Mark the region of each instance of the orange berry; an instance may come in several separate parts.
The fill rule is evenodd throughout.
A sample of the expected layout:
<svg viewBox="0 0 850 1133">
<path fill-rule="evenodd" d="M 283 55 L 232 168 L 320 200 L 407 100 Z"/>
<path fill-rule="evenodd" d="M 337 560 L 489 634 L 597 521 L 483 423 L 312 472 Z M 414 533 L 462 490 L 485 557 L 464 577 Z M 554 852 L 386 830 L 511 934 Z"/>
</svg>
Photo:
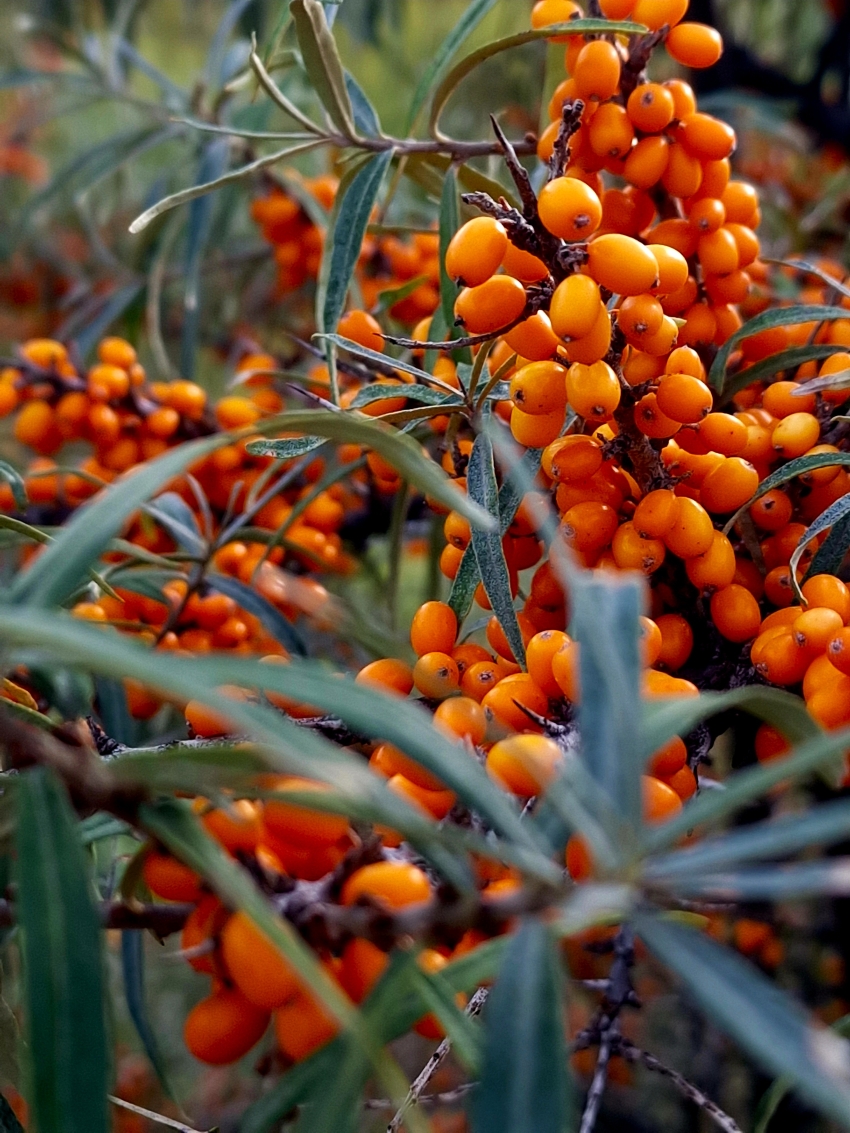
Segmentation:
<svg viewBox="0 0 850 1133">
<path fill-rule="evenodd" d="M 508 248 L 508 236 L 503 226 L 493 218 L 481 216 L 468 221 L 453 236 L 447 248 L 445 263 L 446 271 L 450 278 L 458 281 L 469 287 L 475 287 L 485 282 L 495 274 Z"/>
<path fill-rule="evenodd" d="M 695 69 L 701 69 L 713 66 L 721 57 L 723 49 L 722 37 L 715 28 L 703 24 L 687 22 L 672 28 L 667 37 L 665 45 L 670 56 L 684 66 Z"/>
<path fill-rule="evenodd" d="M 832 640 L 843 629 L 843 620 L 840 614 L 831 608 L 810 606 L 798 616 L 791 626 L 800 647 L 807 647 L 819 653 L 826 649 Z"/>
<path fill-rule="evenodd" d="M 345 816 L 317 810 L 278 798 L 270 798 L 265 801 L 263 812 L 263 824 L 272 835 L 286 842 L 303 842 L 313 845 L 329 845 L 337 842 L 348 834 L 348 821 Z M 286 777 L 275 780 L 272 785 L 275 789 L 322 793 L 329 789 L 325 784 L 312 780 L 293 777 Z"/>
<path fill-rule="evenodd" d="M 662 823 L 680 811 L 682 806 L 681 800 L 674 790 L 661 780 L 653 776 L 645 775 L 641 777 L 643 818 L 646 823 L 652 825 Z"/>
<path fill-rule="evenodd" d="M 576 178 L 565 176 L 548 181 L 541 189 L 538 200 L 538 209 L 541 221 L 549 231 L 567 241 L 586 240 L 598 228 L 602 218 L 602 205 L 598 196 L 591 187 Z"/>
<path fill-rule="evenodd" d="M 463 289 L 455 304 L 455 313 L 467 333 L 472 335 L 493 333 L 514 322 L 522 313 L 526 304 L 526 294 L 522 283 L 509 275 L 496 275 L 476 287 Z"/>
<path fill-rule="evenodd" d="M 586 275 L 574 273 L 558 284 L 552 296 L 549 313 L 552 327 L 556 334 L 568 341 L 583 338 L 591 332 L 599 316 L 600 296 L 599 287 L 595 280 Z"/>
<path fill-rule="evenodd" d="M 680 737 L 676 736 L 665 745 L 652 755 L 649 762 L 648 768 L 651 775 L 660 778 L 667 779 L 686 765 L 687 757 L 687 747 Z"/>
<path fill-rule="evenodd" d="M 616 93 L 620 83 L 621 62 L 619 53 L 612 44 L 600 39 L 592 41 L 584 45 L 578 54 L 573 71 L 578 97 L 588 102 L 605 102 Z"/>
<path fill-rule="evenodd" d="M 648 493 L 638 504 L 633 517 L 634 525 L 641 537 L 649 539 L 663 538 L 673 525 L 677 511 L 677 498 L 671 489 L 657 489 Z"/>
<path fill-rule="evenodd" d="M 564 696 L 573 703 L 578 703 L 580 699 L 580 693 L 579 648 L 578 643 L 568 640 L 558 650 L 552 657 L 552 671 L 553 677 Z"/>
<path fill-rule="evenodd" d="M 392 658 L 384 658 L 368 664 L 361 669 L 355 678 L 356 682 L 374 686 L 385 692 L 392 692 L 406 697 L 411 692 L 414 682 L 412 669 L 406 662 Z"/>
<path fill-rule="evenodd" d="M 710 411 L 712 404 L 712 395 L 705 383 L 698 378 L 684 373 L 667 373 L 662 378 L 656 390 L 657 405 L 661 412 L 673 420 L 682 423 L 695 424 L 704 418 Z"/>
<path fill-rule="evenodd" d="M 536 361 L 545 361 L 554 355 L 558 346 L 558 339 L 552 328 L 549 316 L 546 312 L 540 311 L 520 323 L 504 336 L 505 343 L 521 357 Z"/>
<path fill-rule="evenodd" d="M 790 414 L 781 420 L 772 433 L 772 445 L 775 452 L 783 459 L 791 459 L 802 455 L 816 444 L 820 435 L 820 423 L 814 415 L 806 412 L 796 412 Z"/>
<path fill-rule="evenodd" d="M 758 603 L 752 593 L 743 586 L 733 583 L 711 595 L 710 607 L 711 617 L 722 636 L 734 642 L 742 642 L 752 639 L 758 633 L 761 619 Z"/>
<path fill-rule="evenodd" d="M 787 494 L 779 489 L 773 489 L 762 496 L 751 505 L 749 513 L 756 525 L 763 530 L 774 532 L 780 530 L 786 526 L 791 518 L 793 506 Z"/>
<path fill-rule="evenodd" d="M 458 631 L 457 618 L 453 609 L 444 602 L 432 601 L 420 606 L 413 618 L 410 634 L 411 645 L 418 656 L 432 652 L 450 653 L 454 647 Z"/>
<path fill-rule="evenodd" d="M 663 537 L 669 551 L 681 558 L 688 558 L 705 553 L 713 543 L 714 527 L 707 512 L 700 503 L 686 497 L 678 497 L 674 511 L 674 521 Z"/>
<path fill-rule="evenodd" d="M 383 352 L 385 344 L 380 325 L 373 316 L 362 310 L 354 310 L 345 314 L 339 321 L 337 328 L 338 334 L 374 351 Z"/>
<path fill-rule="evenodd" d="M 564 414 L 567 402 L 566 368 L 553 361 L 539 361 L 523 366 L 515 372 L 510 385 L 511 397 L 517 407 L 526 414 L 535 415 Z"/>
<path fill-rule="evenodd" d="M 639 342 L 643 335 L 655 335 L 661 327 L 664 315 L 660 302 L 650 294 L 627 297 L 621 301 L 617 314 L 618 325 L 630 340 Z"/>
<path fill-rule="evenodd" d="M 278 1045 L 286 1056 L 296 1062 L 301 1061 L 333 1039 L 338 1032 L 339 1026 L 336 1020 L 312 994 L 303 993 L 274 1013 L 275 1033 Z"/>
<path fill-rule="evenodd" d="M 493 745 L 487 756 L 487 770 L 493 778 L 508 790 L 522 797 L 530 797 L 542 793 L 552 780 L 563 757 L 563 753 L 555 741 L 542 735 L 523 734 L 510 737 Z"/>
<path fill-rule="evenodd" d="M 349 877 L 343 886 L 340 899 L 343 905 L 353 905 L 361 898 L 366 897 L 390 909 L 398 909 L 427 901 L 431 898 L 431 884 L 426 874 L 413 864 L 397 861 L 382 861 L 359 868 Z"/>
<path fill-rule="evenodd" d="M 684 665 L 692 652 L 694 641 L 694 635 L 690 625 L 681 614 L 661 614 L 655 620 L 662 637 L 662 646 L 656 663 L 662 665 L 673 673 Z"/>
<path fill-rule="evenodd" d="M 850 628 L 844 628 L 837 631 L 826 647 L 826 656 L 834 667 L 843 674 L 850 676 Z"/>
<path fill-rule="evenodd" d="M 216 404 L 215 411 L 216 420 L 222 429 L 235 429 L 250 425 L 257 421 L 261 415 L 260 408 L 249 398 L 234 395 L 223 398 Z"/>
<path fill-rule="evenodd" d="M 621 393 L 619 380 L 613 369 L 605 362 L 600 360 L 588 366 L 576 361 L 566 373 L 565 394 L 571 406 L 579 416 L 593 420 L 600 421 L 612 416 L 620 403 Z"/>
<path fill-rule="evenodd" d="M 700 488 L 700 498 L 703 505 L 707 510 L 715 514 L 732 512 L 746 503 L 758 489 L 759 479 L 757 470 L 747 461 L 739 457 L 729 457 L 707 474 Z"/>
<path fill-rule="evenodd" d="M 201 1061 L 211 1065 L 226 1065 L 237 1061 L 257 1043 L 265 1031 L 269 1021 L 268 1013 L 255 1006 L 238 990 L 224 987 L 194 1006 L 187 1017 L 184 1028 L 184 1041 L 191 1054 Z"/>
<path fill-rule="evenodd" d="M 489 711 L 498 722 L 514 731 L 536 731 L 540 728 L 523 709 L 527 708 L 538 716 L 546 716 L 549 709 L 548 698 L 528 673 L 516 673 L 503 677 L 485 696 L 482 701 L 485 712 Z"/>
<path fill-rule="evenodd" d="M 282 953 L 244 912 L 239 911 L 229 918 L 222 933 L 221 945 L 223 958 L 231 978 L 245 998 L 256 1007 L 271 1011 L 283 1005 L 298 992 L 300 985 L 297 973 Z"/>
<path fill-rule="evenodd" d="M 142 873 L 146 885 L 155 895 L 168 900 L 195 903 L 200 900 L 203 894 L 201 879 L 196 873 L 169 854 L 156 850 L 150 850 L 145 856 Z"/>
<path fill-rule="evenodd" d="M 559 699 L 563 691 L 553 677 L 552 664 L 555 653 L 570 642 L 568 635 L 561 630 L 545 630 L 534 635 L 526 645 L 526 661 L 529 674 L 548 698 Z"/>
<path fill-rule="evenodd" d="M 641 536 L 632 522 L 628 521 L 617 528 L 611 543 L 611 549 L 617 568 L 624 570 L 637 570 L 649 575 L 662 566 L 667 551 L 664 544 L 660 539 L 648 539 Z"/>
<path fill-rule="evenodd" d="M 428 698 L 443 699 L 458 690 L 459 683 L 459 674 L 456 662 L 446 651 L 431 651 L 420 656 L 413 670 L 414 685 L 421 694 Z"/>
<path fill-rule="evenodd" d="M 731 585 L 735 577 L 736 561 L 733 547 L 727 536 L 715 530 L 711 547 L 701 555 L 687 559 L 685 565 L 688 578 L 698 590 L 712 592 L 721 590 Z"/>
<path fill-rule="evenodd" d="M 385 971 L 389 961 L 387 954 L 365 939 L 353 938 L 343 949 L 339 974 L 340 983 L 351 999 L 358 1004 L 363 1002 Z"/>
<path fill-rule="evenodd" d="M 615 233 L 609 233 L 599 236 L 588 245 L 587 273 L 601 285 L 616 294 L 625 295 L 638 295 L 651 290 L 656 284 L 658 277 L 658 265 L 652 253 L 647 247 L 631 237 Z"/>
<path fill-rule="evenodd" d="M 850 591 L 844 583 L 833 574 L 817 574 L 807 579 L 802 586 L 802 595 L 811 606 L 825 607 L 835 610 L 845 624 L 850 618 Z"/>
<path fill-rule="evenodd" d="M 671 28 L 682 20 L 688 8 L 688 0 L 636 0 L 631 18 L 647 27 L 652 31 L 658 30 L 666 24 Z"/>
<path fill-rule="evenodd" d="M 759 762 L 768 762 L 773 759 L 782 757 L 789 752 L 791 746 L 785 737 L 776 728 L 764 722 L 757 729 L 754 742 L 755 753 Z"/>
<path fill-rule="evenodd" d="M 437 727 L 452 736 L 467 740 L 475 746 L 483 741 L 486 730 L 486 719 L 484 711 L 476 700 L 462 696 L 451 698 L 442 702 L 434 712 L 434 722 Z"/>
<path fill-rule="evenodd" d="M 607 505 L 593 501 L 581 502 L 568 509 L 562 518 L 561 529 L 569 544 L 576 550 L 583 552 L 599 551 L 610 543 L 617 529 L 619 521 L 616 511 Z"/>
</svg>

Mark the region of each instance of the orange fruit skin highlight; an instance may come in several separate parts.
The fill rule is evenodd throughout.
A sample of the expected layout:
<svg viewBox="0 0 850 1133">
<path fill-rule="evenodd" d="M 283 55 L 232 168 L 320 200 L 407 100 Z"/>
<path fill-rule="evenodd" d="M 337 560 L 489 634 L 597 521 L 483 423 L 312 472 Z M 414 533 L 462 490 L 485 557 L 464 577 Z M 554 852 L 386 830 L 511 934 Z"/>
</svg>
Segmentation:
<svg viewBox="0 0 850 1133">
<path fill-rule="evenodd" d="M 184 1027 L 184 1040 L 188 1049 L 197 1059 L 210 1065 L 226 1065 L 237 1061 L 257 1043 L 265 1031 L 270 1017 L 268 1013 L 255 1006 L 237 989 L 222 988 L 194 1006 L 187 1017 Z"/>
<path fill-rule="evenodd" d="M 297 974 L 279 950 L 243 911 L 239 911 L 230 918 L 224 928 L 221 942 L 223 958 L 232 979 L 242 993 L 253 1005 L 266 1011 L 271 1011 L 281 1006 L 298 993 L 300 986 Z"/>
</svg>

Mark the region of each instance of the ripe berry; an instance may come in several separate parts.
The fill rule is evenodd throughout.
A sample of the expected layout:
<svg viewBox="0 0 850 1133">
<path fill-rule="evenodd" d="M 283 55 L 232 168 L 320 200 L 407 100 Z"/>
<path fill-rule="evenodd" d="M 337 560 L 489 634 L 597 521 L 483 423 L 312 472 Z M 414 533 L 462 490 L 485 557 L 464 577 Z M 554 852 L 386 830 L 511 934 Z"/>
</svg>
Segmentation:
<svg viewBox="0 0 850 1133">
<path fill-rule="evenodd" d="M 223 987 L 195 1005 L 187 1017 L 184 1027 L 184 1040 L 189 1051 L 201 1061 L 211 1065 L 223 1065 L 236 1062 L 257 1043 L 265 1031 L 269 1021 L 269 1013 L 253 1005 L 238 989 Z"/>
<path fill-rule="evenodd" d="M 600 235 L 588 245 L 588 258 L 587 271 L 590 276 L 613 293 L 623 295 L 638 295 L 651 290 L 656 284 L 658 277 L 658 264 L 648 248 L 633 238 L 614 233 Z"/>
<path fill-rule="evenodd" d="M 464 289 L 460 294 L 455 304 L 455 312 L 467 332 L 472 335 L 493 333 L 515 321 L 525 308 L 526 296 L 522 283 L 510 276 L 498 275 L 490 278 L 478 286 Z"/>
<path fill-rule="evenodd" d="M 573 69 L 573 77 L 578 97 L 587 102 L 605 102 L 617 92 L 620 80 L 621 62 L 619 53 L 612 44 L 600 39 L 586 44 L 579 53 Z"/>
<path fill-rule="evenodd" d="M 658 83 L 644 83 L 636 87 L 629 97 L 627 104 L 627 111 L 632 122 L 636 128 L 646 133 L 657 133 L 664 129 L 673 119 L 675 107 L 672 95 L 665 87 Z"/>
<path fill-rule="evenodd" d="M 514 736 L 493 745 L 487 756 L 487 770 L 496 781 L 513 793 L 523 797 L 529 797 L 540 794 L 552 780 L 563 757 L 563 753 L 555 741 L 540 735 L 525 734 Z"/>
<path fill-rule="evenodd" d="M 573 177 L 564 176 L 553 179 L 543 186 L 538 197 L 538 211 L 542 222 L 551 233 L 568 241 L 586 240 L 599 226 L 602 216 L 602 207 L 599 197 L 587 184 Z"/>
<path fill-rule="evenodd" d="M 565 340 L 581 339 L 590 333 L 599 316 L 600 300 L 599 286 L 594 279 L 582 274 L 574 274 L 569 276 L 558 285 L 553 294 L 550 306 L 549 315 L 554 332 Z"/>
<path fill-rule="evenodd" d="M 665 46 L 671 57 L 684 66 L 694 69 L 701 69 L 713 66 L 721 57 L 723 49 L 722 38 L 715 28 L 703 24 L 687 22 L 672 28 L 667 37 Z"/>
<path fill-rule="evenodd" d="M 445 263 L 446 271 L 450 278 L 462 283 L 468 287 L 476 287 L 490 279 L 498 269 L 508 248 L 508 236 L 503 226 L 492 217 L 476 217 L 462 226 L 451 239 L 446 252 Z"/>
</svg>

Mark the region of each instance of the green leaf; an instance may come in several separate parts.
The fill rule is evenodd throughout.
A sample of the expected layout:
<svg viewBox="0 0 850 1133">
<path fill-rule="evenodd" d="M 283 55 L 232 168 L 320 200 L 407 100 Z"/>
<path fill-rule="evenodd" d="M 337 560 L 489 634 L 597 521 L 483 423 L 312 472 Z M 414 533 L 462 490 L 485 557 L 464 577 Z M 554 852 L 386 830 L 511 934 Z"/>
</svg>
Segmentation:
<svg viewBox="0 0 850 1133">
<path fill-rule="evenodd" d="M 694 828 L 723 819 L 741 807 L 759 798 L 780 783 L 793 782 L 830 765 L 838 764 L 850 745 L 850 729 L 826 733 L 797 746 L 790 755 L 761 765 L 749 767 L 726 779 L 721 789 L 700 793 L 677 815 L 648 833 L 644 840 L 647 851 L 651 853 L 674 844 L 682 836 Z"/>
<path fill-rule="evenodd" d="M 422 385 L 405 384 L 401 386 L 386 383 L 374 382 L 360 389 L 351 404 L 355 408 L 389 398 L 401 397 L 418 404 L 433 406 L 463 405 L 463 400 L 458 396 L 448 395 L 441 391 Z"/>
<path fill-rule="evenodd" d="M 371 213 L 393 155 L 391 150 L 387 150 L 369 159 L 346 186 L 341 186 L 342 198 L 338 194 L 332 225 L 329 229 L 324 247 L 322 273 L 326 280 L 326 288 L 317 317 L 318 330 L 326 332 L 334 332 L 345 308 L 346 299 Z M 307 4 L 308 0 L 295 0 L 295 3 Z M 318 0 L 309 0 L 318 6 Z"/>
<path fill-rule="evenodd" d="M 850 466 L 850 453 L 835 452 L 837 453 L 824 453 L 799 457 L 790 461 L 762 480 L 758 489 L 750 499 L 732 515 L 723 528 L 723 533 L 728 534 L 742 515 L 760 498 L 768 492 L 780 487 L 801 475 L 820 468 L 835 466 L 845 467 Z"/>
<path fill-rule="evenodd" d="M 681 697 L 661 698 L 643 701 L 639 756 L 642 764 L 661 747 L 677 735 L 685 736 L 704 720 L 714 715 L 734 709 L 744 710 L 779 729 L 793 744 L 822 735 L 822 731 L 809 714 L 800 697 L 781 689 L 752 685 L 730 690 L 724 693 L 703 692 L 697 697 Z"/>
<path fill-rule="evenodd" d="M 294 20 L 296 35 L 307 74 L 327 113 L 341 133 L 350 138 L 356 136 L 352 106 L 345 80 L 344 72 L 335 41 L 330 31 L 322 4 L 317 0 L 292 0 L 289 7 Z"/>
<path fill-rule="evenodd" d="M 183 313 L 180 341 L 180 372 L 186 379 L 194 378 L 197 359 L 197 350 L 201 329 L 201 289 L 204 254 L 213 230 L 213 199 L 208 193 L 199 196 L 190 203 L 187 222 L 183 272 L 184 276 L 182 303 Z M 196 177 L 198 184 L 212 184 L 227 174 L 231 159 L 230 143 L 226 138 L 217 137 L 202 146 Z"/>
<path fill-rule="evenodd" d="M 205 542 L 202 537 L 194 513 L 182 497 L 175 492 L 166 492 L 156 497 L 155 502 L 145 505 L 143 510 L 158 522 L 177 544 L 194 555 L 200 555 L 205 549 Z"/>
<path fill-rule="evenodd" d="M 19 511 L 24 511 L 28 505 L 28 497 L 23 479 L 18 471 L 6 461 L 0 460 L 0 478 L 9 485 L 16 506 Z"/>
<path fill-rule="evenodd" d="M 347 1037 L 336 1048 L 338 1056 L 334 1065 L 327 1067 L 328 1078 L 314 1081 L 311 1088 L 304 1096 L 297 1126 L 298 1133 L 327 1133 L 332 1130 L 336 1133 L 356 1133 L 360 1120 L 361 1096 L 369 1077 L 369 1061 L 358 1042 Z"/>
<path fill-rule="evenodd" d="M 363 135 L 370 137 L 380 136 L 381 132 L 380 122 L 376 111 L 359 84 L 349 72 L 345 71 L 344 77 L 346 89 L 351 102 L 353 118 L 356 129 Z"/>
<path fill-rule="evenodd" d="M 263 156 L 245 165 L 229 171 L 204 183 L 193 186 L 162 199 L 137 217 L 128 228 L 129 232 L 134 235 L 142 231 L 157 217 L 165 212 L 194 200 L 222 187 L 237 182 L 298 153 L 302 153 L 327 144 L 326 138 L 318 137 Z"/>
<path fill-rule="evenodd" d="M 437 384 L 432 374 L 423 369 L 401 359 L 392 358 L 339 335 L 331 333 L 313 336 L 326 340 L 355 356 L 373 363 L 383 372 L 388 366 L 395 370 L 409 374 L 417 379 L 418 383 Z M 456 394 L 455 390 L 451 389 L 451 394 Z"/>
<path fill-rule="evenodd" d="M 850 496 L 845 496 L 838 499 L 817 517 L 809 526 L 801 537 L 789 561 L 789 569 L 792 586 L 796 596 L 801 603 L 805 601 L 796 576 L 798 565 L 810 541 L 826 530 L 844 521 L 845 525 L 850 519 Z"/>
<path fill-rule="evenodd" d="M 444 77 L 435 90 L 431 105 L 429 132 L 432 136 L 438 136 L 438 125 L 440 116 L 449 97 L 462 80 L 483 62 L 504 51 L 538 40 L 564 35 L 631 34 L 646 32 L 645 26 L 629 21 L 610 21 L 603 19 L 579 19 L 569 22 L 523 32 L 488 43 L 464 58 Z"/>
<path fill-rule="evenodd" d="M 335 1040 L 289 1070 L 263 1095 L 243 1112 L 239 1125 L 239 1133 L 265 1133 L 273 1128 L 277 1128 L 281 1120 L 297 1106 L 302 1105 L 315 1089 L 334 1081 L 334 1071 L 338 1067 L 343 1045 L 342 1040 Z"/>
<path fill-rule="evenodd" d="M 440 203 L 439 226 L 440 290 L 440 300 L 444 320 L 449 328 L 453 327 L 455 316 L 454 307 L 458 292 L 456 284 L 449 276 L 445 267 L 446 253 L 450 242 L 460 226 L 460 206 L 458 193 L 457 172 L 453 166 L 448 170 L 444 181 Z M 463 19 L 477 5 L 473 3 L 464 15 Z M 487 5 L 493 0 L 483 0 Z M 482 0 L 476 0 L 480 8 Z"/>
<path fill-rule="evenodd" d="M 723 392 L 727 366 L 731 355 L 742 341 L 762 331 L 779 327 L 811 322 L 816 323 L 834 321 L 847 316 L 844 308 L 819 305 L 798 305 L 770 309 L 748 321 L 726 341 L 717 353 L 708 373 L 708 384 L 718 392 Z"/>
<path fill-rule="evenodd" d="M 644 602 L 644 590 L 639 582 L 610 575 L 579 571 L 570 586 L 571 633 L 580 646 L 580 685 L 582 692 L 578 713 L 582 760 L 621 813 L 635 826 L 641 822 L 641 786 L 638 760 L 641 665 L 639 639 L 639 618 Z"/>
<path fill-rule="evenodd" d="M 15 645 L 47 652 L 56 663 L 68 662 L 114 676 L 120 674 L 222 711 L 222 683 L 277 692 L 339 716 L 358 734 L 376 736 L 395 744 L 437 775 L 466 802 L 511 841 L 538 854 L 543 844 L 528 825 L 521 822 L 515 806 L 492 782 L 474 758 L 433 728 L 429 714 L 413 701 L 389 697 L 366 686 L 335 676 L 316 664 L 294 660 L 286 666 L 272 666 L 243 658 L 178 658 L 147 650 L 127 639 L 68 616 L 32 610 L 14 610 L 0 606 L 0 637 L 7 649 Z M 402 832 L 410 841 L 427 848 L 437 837 L 436 827 L 391 792 L 357 757 L 261 706 L 228 699 L 226 711 L 234 726 L 256 737 L 270 752 L 277 753 L 280 771 L 317 778 L 358 799 L 382 804 L 382 821 Z M 460 884 L 457 861 L 449 870 Z"/>
<path fill-rule="evenodd" d="M 472 1102 L 472 1133 L 567 1133 L 571 1115 L 571 1091 L 567 1068 L 568 1057 L 564 1039 L 564 991 L 559 954 L 547 926 L 529 918 L 512 938 L 498 976 L 484 1010 L 485 1042 L 481 1079 Z"/>
<path fill-rule="evenodd" d="M 37 768 L 23 774 L 16 782 L 17 818 L 16 848 L 17 914 L 23 937 L 24 996 L 32 1088 L 29 1093 L 33 1119 L 41 1133 L 109 1133 L 106 1097 L 110 1078 L 110 1059 L 106 1031 L 101 926 L 91 898 L 84 853 L 65 791 L 49 770 Z"/>
<path fill-rule="evenodd" d="M 512 467 L 508 465 L 498 497 L 499 529 L 502 536 L 506 533 L 515 517 L 526 491 L 526 481 L 533 479 L 539 468 L 543 449 L 528 450 L 524 452 L 520 462 Z M 460 624 L 469 613 L 480 577 L 474 550 L 471 545 L 466 548 L 453 583 L 448 602 L 454 611 Z"/>
<path fill-rule="evenodd" d="M 453 1054 L 467 1073 L 475 1076 L 480 1068 L 482 1049 L 482 1038 L 480 1030 L 455 1002 L 453 989 L 440 972 L 427 973 L 414 963 L 410 972 L 411 984 L 429 1010 L 438 1020 L 452 1044 Z"/>
<path fill-rule="evenodd" d="M 230 438 L 227 433 L 192 441 L 174 449 L 126 474 L 95 498 L 93 502 L 77 510 L 59 535 L 29 568 L 18 576 L 7 592 L 6 602 L 14 605 L 49 606 L 61 603 L 76 587 L 94 561 L 120 531 L 128 517 L 164 484 L 190 464 L 227 443 Z"/>
<path fill-rule="evenodd" d="M 750 1053 L 765 1070 L 774 1075 L 787 1074 L 802 1097 L 817 1109 L 845 1126 L 850 1122 L 850 1046 L 833 1032 L 808 1020 L 793 1001 L 757 969 L 704 934 L 655 916 L 641 915 L 632 922 L 639 936 L 656 956 L 677 974 L 706 1015 Z"/>
<path fill-rule="evenodd" d="M 729 870 L 717 873 L 706 872 L 687 877 L 679 877 L 667 884 L 676 897 L 699 901 L 736 903 L 789 901 L 819 897 L 845 897 L 850 895 L 850 857 L 832 857 L 827 860 L 785 864 L 771 863 L 767 865 Z"/>
<path fill-rule="evenodd" d="M 142 930 L 124 930 L 121 934 L 121 962 L 124 991 L 127 1008 L 145 1052 L 167 1096 L 175 1101 L 175 1095 L 169 1081 L 166 1065 L 148 1014 L 144 991 L 144 934 Z"/>
<path fill-rule="evenodd" d="M 846 515 L 835 523 L 827 537 L 814 556 L 806 573 L 804 581 L 818 574 L 826 573 L 838 575 L 850 546 L 850 515 Z"/>
<path fill-rule="evenodd" d="M 525 650 L 511 592 L 510 577 L 499 529 L 485 531 L 474 528 L 471 543 L 482 582 L 494 613 L 499 620 L 515 658 L 521 667 L 525 668 Z M 498 492 L 493 455 L 492 443 L 486 434 L 481 433 L 475 439 L 467 470 L 467 489 L 470 497 L 490 515 L 496 518 L 499 509 Z"/>
<path fill-rule="evenodd" d="M 808 361 L 825 359 L 844 350 L 841 344 L 811 344 L 803 346 L 792 347 L 772 355 L 745 369 L 738 372 L 723 384 L 723 401 L 728 402 L 739 392 L 752 383 L 786 370 L 795 369 Z M 814 386 L 806 381 L 805 390 L 814 392 Z"/>
<path fill-rule="evenodd" d="M 418 83 L 412 99 L 405 127 L 405 134 L 409 134 L 413 128 L 421 110 L 425 106 L 434 87 L 445 73 L 450 61 L 464 41 L 493 7 L 498 0 L 472 0 L 448 35 L 434 53 Z"/>
<path fill-rule="evenodd" d="M 292 624 L 272 603 L 256 590 L 234 577 L 210 571 L 206 576 L 206 581 L 211 588 L 233 599 L 247 612 L 258 618 L 275 639 L 291 653 L 302 656 L 306 655 L 307 649 L 302 636 Z"/>
<path fill-rule="evenodd" d="M 368 445 L 382 456 L 408 481 L 423 492 L 464 515 L 473 525 L 488 529 L 494 525 L 493 518 L 455 486 L 439 465 L 430 458 L 416 441 L 381 421 L 356 413 L 321 410 L 295 410 L 278 417 L 281 429 L 320 434 L 335 441 Z M 253 441 L 246 447 L 254 455 L 280 456 L 279 441 Z"/>
<path fill-rule="evenodd" d="M 793 1087 L 793 1081 L 784 1075 L 775 1081 L 762 1097 L 756 1109 L 753 1119 L 753 1133 L 765 1133 L 771 1120 L 782 1101 Z M 832 1029 L 846 1038 L 850 1032 L 850 1016 L 845 1015 L 832 1025 Z"/>
</svg>

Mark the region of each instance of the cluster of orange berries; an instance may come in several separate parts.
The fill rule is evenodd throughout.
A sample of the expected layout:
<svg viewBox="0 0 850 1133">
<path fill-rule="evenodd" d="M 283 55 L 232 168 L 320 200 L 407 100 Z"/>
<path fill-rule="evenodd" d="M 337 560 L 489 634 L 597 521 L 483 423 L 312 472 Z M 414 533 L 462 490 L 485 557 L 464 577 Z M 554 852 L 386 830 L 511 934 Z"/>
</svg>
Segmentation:
<svg viewBox="0 0 850 1133">
<path fill-rule="evenodd" d="M 440 273 L 438 233 L 420 232 L 406 242 L 393 234 L 366 237 L 360 251 L 356 275 L 357 285 L 365 307 L 370 310 L 380 302 L 382 292 L 393 292 L 418 279 L 417 286 L 388 306 L 391 317 L 403 323 L 412 324 L 433 313 L 438 304 Z M 318 276 L 324 240 L 322 229 L 314 224 L 298 199 L 276 185 L 268 193 L 252 201 L 251 216 L 261 228 L 264 238 L 273 246 L 277 273 L 277 292 L 282 298 Z M 338 180 L 329 175 L 303 180 L 303 188 L 326 210 L 331 210 L 338 188 Z"/>
</svg>

